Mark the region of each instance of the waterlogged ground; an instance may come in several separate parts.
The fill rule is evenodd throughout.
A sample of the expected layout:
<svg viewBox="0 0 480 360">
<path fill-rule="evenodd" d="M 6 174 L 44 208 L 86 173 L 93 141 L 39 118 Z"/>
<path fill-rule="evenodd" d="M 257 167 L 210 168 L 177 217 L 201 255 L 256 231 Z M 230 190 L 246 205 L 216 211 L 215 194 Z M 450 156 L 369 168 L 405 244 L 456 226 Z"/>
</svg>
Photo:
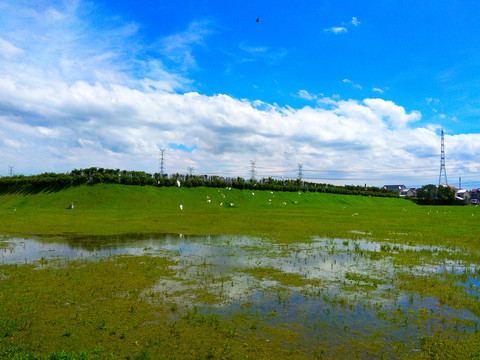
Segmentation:
<svg viewBox="0 0 480 360">
<path fill-rule="evenodd" d="M 42 326 L 27 323 L 17 326 L 26 315 L 23 305 L 8 304 L 9 312 L 0 315 L 9 319 L 11 326 L 0 327 L 2 349 L 24 354 L 44 350 L 44 342 L 54 345 L 57 351 L 86 351 L 86 355 L 100 358 L 119 355 L 102 342 L 98 345 L 82 336 L 88 323 L 72 321 L 72 317 L 84 316 L 93 308 L 98 320 L 92 320 L 93 332 L 105 330 L 108 322 L 120 321 L 111 312 L 118 311 L 99 301 L 97 297 L 111 299 L 111 303 L 127 299 L 131 316 L 141 303 L 143 314 L 134 330 L 124 324 L 110 327 L 110 338 L 121 338 L 124 357 L 181 358 L 270 358 L 274 356 L 297 358 L 444 358 L 480 358 L 479 318 L 480 314 L 480 256 L 456 248 L 369 241 L 365 239 L 350 240 L 318 238 L 296 243 L 281 243 L 267 239 L 233 236 L 195 236 L 171 235 L 137 236 L 131 235 L 122 237 L 4 238 L 0 239 L 0 288 L 6 302 L 17 279 L 29 289 L 31 298 L 36 295 L 35 278 L 52 275 L 58 283 L 48 282 L 53 288 L 49 296 L 58 296 L 59 289 L 74 272 L 78 271 L 77 286 L 68 291 L 80 293 L 65 295 L 69 300 L 62 304 L 69 320 L 59 320 L 48 326 L 58 330 L 53 340 L 35 334 Z M 113 290 L 103 282 L 91 303 L 82 303 L 80 282 L 86 287 L 100 273 L 106 273 Z M 204 338 L 195 328 L 213 328 L 217 332 Z M 138 339 L 126 341 L 131 331 Z M 14 347 L 15 341 L 22 341 L 22 347 Z M 25 300 L 25 294 L 11 294 Z M 74 310 L 64 303 L 77 305 Z M 47 296 L 43 301 L 54 301 Z M 367 238 L 368 234 L 355 234 Z M 157 343 L 155 337 L 164 339 Z"/>
</svg>

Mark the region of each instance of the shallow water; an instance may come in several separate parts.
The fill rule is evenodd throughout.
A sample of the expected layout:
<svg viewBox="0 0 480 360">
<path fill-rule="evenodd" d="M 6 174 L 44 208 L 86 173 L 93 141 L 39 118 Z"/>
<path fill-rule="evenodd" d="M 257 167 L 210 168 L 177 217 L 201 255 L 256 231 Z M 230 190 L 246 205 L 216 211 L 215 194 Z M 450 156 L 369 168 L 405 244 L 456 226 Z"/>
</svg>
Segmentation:
<svg viewBox="0 0 480 360">
<path fill-rule="evenodd" d="M 437 260 L 431 255 L 441 252 L 455 255 L 455 250 L 429 246 L 417 246 L 357 240 L 314 238 L 307 242 L 283 244 L 264 239 L 238 236 L 200 236 L 166 235 L 138 236 L 131 235 L 119 237 L 68 237 L 52 239 L 32 238 L 0 238 L 0 264 L 18 264 L 33 263 L 39 266 L 49 266 L 50 259 L 62 262 L 73 260 L 95 261 L 120 255 L 136 256 L 143 255 L 167 257 L 175 261 L 175 275 L 158 279 L 155 285 L 143 291 L 142 296 L 148 302 L 170 302 L 185 311 L 194 307 L 228 316 L 244 312 L 255 315 L 258 320 L 273 326 L 282 326 L 300 331 L 302 336 L 331 344 L 340 344 L 347 338 L 375 337 L 382 332 L 381 340 L 387 342 L 401 341 L 414 342 L 417 336 L 433 333 L 435 329 L 453 327 L 459 331 L 473 331 L 479 319 L 468 310 L 455 310 L 432 298 L 421 298 L 417 295 L 404 292 L 397 288 L 397 274 L 431 275 L 468 272 L 467 281 L 456 282 L 465 287 L 467 293 L 478 297 L 478 264 L 467 264 L 449 259 Z M 404 252 L 424 253 L 426 260 L 419 264 L 402 265 L 395 261 L 395 255 Z M 417 314 L 430 314 L 421 318 Z"/>
</svg>

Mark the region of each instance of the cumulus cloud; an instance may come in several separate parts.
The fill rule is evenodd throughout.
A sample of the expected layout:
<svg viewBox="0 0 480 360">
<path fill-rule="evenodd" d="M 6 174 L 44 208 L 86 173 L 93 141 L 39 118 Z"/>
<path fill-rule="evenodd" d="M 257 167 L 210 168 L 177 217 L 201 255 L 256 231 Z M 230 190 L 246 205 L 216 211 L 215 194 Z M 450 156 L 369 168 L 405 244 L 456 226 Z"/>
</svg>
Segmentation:
<svg viewBox="0 0 480 360">
<path fill-rule="evenodd" d="M 385 122 L 396 128 L 406 126 L 408 123 L 413 122 L 420 120 L 421 116 L 420 112 L 416 111 L 412 111 L 411 113 L 407 114 L 402 106 L 397 105 L 391 101 L 386 101 L 382 99 L 365 99 L 364 102 L 374 113 L 383 118 Z"/>
<path fill-rule="evenodd" d="M 47 88 L 35 89 L 44 95 L 43 102 L 51 104 L 52 108 L 48 114 L 50 121 L 44 126 L 39 126 L 37 120 L 46 117 L 44 108 L 37 105 L 28 92 L 17 92 L 15 107 L 18 113 L 31 113 L 33 117 L 15 117 L 13 113 L 0 119 L 0 130 L 12 134 L 10 141 L 25 144 L 21 149 L 6 143 L 0 145 L 2 153 L 18 159 L 29 159 L 32 170 L 38 171 L 53 168 L 67 169 L 96 165 L 105 167 L 146 168 L 155 171 L 156 161 L 154 157 L 157 145 L 182 144 L 168 147 L 167 156 L 170 171 L 181 171 L 192 165 L 200 172 L 216 171 L 220 174 L 248 175 L 248 164 L 250 159 L 279 166 L 287 177 L 299 160 L 311 169 L 344 169 L 353 173 L 396 167 L 400 164 L 409 167 L 420 162 L 437 164 L 438 136 L 433 128 L 409 128 L 410 124 L 420 119 L 418 111 L 406 112 L 403 107 L 381 99 L 366 99 L 362 101 L 329 99 L 330 109 L 306 107 L 298 109 L 236 99 L 226 95 L 207 96 L 195 92 L 182 94 L 142 91 L 119 85 L 109 86 L 77 82 L 69 87 L 59 83 L 54 91 Z M 287 163 L 282 150 L 285 146 L 294 150 Z M 190 150 L 185 157 L 185 149 Z"/>
</svg>

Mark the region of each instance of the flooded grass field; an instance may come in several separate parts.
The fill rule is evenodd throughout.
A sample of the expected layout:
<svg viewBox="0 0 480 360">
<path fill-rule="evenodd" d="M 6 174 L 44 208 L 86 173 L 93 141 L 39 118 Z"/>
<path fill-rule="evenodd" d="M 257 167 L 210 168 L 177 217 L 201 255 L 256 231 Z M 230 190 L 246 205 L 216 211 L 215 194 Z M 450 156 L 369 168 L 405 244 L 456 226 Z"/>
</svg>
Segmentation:
<svg viewBox="0 0 480 360">
<path fill-rule="evenodd" d="M 0 313 L 0 353 L 16 356 L 47 356 L 53 349 L 75 358 L 189 358 L 194 359 L 235 358 L 398 358 L 478 358 L 480 354 L 479 318 L 480 314 L 480 256 L 452 247 L 428 246 L 368 240 L 368 234 L 359 233 L 356 240 L 313 237 L 305 241 L 284 243 L 266 238 L 239 236 L 134 235 L 125 236 L 34 238 L 5 237 L 0 240 L 0 296 L 4 306 Z"/>
</svg>

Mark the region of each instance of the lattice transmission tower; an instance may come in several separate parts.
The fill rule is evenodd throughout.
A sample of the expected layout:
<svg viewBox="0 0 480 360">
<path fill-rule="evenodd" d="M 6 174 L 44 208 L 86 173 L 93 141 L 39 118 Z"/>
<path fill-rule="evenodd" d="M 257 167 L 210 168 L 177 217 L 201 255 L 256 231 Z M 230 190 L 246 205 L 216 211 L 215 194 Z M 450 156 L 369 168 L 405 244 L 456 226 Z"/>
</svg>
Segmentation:
<svg viewBox="0 0 480 360">
<path fill-rule="evenodd" d="M 160 165 L 159 163 L 160 176 L 163 177 L 164 175 L 164 151 L 165 153 L 166 149 L 161 149 L 159 146 L 160 156 Z"/>
<path fill-rule="evenodd" d="M 251 176 L 251 180 L 255 180 L 255 176 L 257 172 L 256 171 L 256 161 L 250 160 L 250 164 L 251 168 L 250 172 Z"/>
<path fill-rule="evenodd" d="M 304 165 L 300 163 L 299 162 L 297 166 L 298 170 L 298 180 L 302 180 L 303 176 L 303 170 L 302 172 L 303 166 Z"/>
<path fill-rule="evenodd" d="M 442 127 L 441 132 L 441 162 L 440 167 L 439 182 L 439 186 L 444 185 L 448 185 L 445 164 L 445 156 L 444 137 L 444 131 Z"/>
</svg>

